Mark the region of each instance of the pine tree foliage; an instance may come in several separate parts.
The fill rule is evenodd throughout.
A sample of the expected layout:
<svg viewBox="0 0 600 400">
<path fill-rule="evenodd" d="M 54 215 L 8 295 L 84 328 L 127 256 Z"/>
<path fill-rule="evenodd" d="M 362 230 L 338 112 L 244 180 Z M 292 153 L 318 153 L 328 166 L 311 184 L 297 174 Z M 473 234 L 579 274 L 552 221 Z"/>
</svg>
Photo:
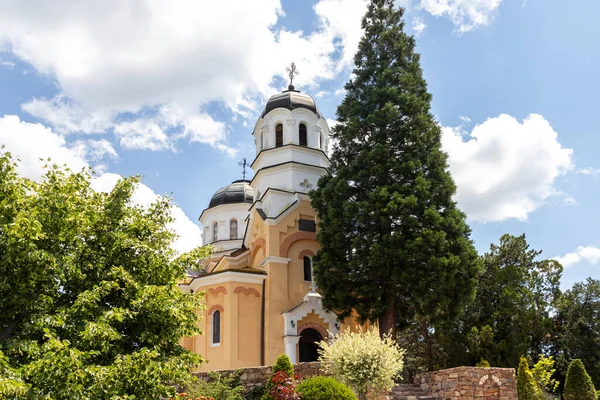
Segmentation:
<svg viewBox="0 0 600 400">
<path fill-rule="evenodd" d="M 356 310 L 362 320 L 379 321 L 382 333 L 402 325 L 416 315 L 428 316 L 433 320 L 456 316 L 473 295 L 478 263 L 465 217 L 452 199 L 456 187 L 448 171 L 447 156 L 441 149 L 441 131 L 430 111 L 431 98 L 421 71 L 419 55 L 415 51 L 415 40 L 403 32 L 403 9 L 395 9 L 393 0 L 372 0 L 362 23 L 364 34 L 355 57 L 354 78 L 346 84 L 347 94 L 337 111 L 337 125 L 331 130 L 335 145 L 329 173 L 320 179 L 317 189 L 310 194 L 320 219 L 318 239 L 322 247 L 315 259 L 314 267 L 317 284 L 324 293 L 324 305 L 346 317 Z"/>
<path fill-rule="evenodd" d="M 520 360 L 519 366 L 517 374 L 517 386 L 518 396 L 519 400 L 543 400 L 543 394 L 540 388 L 539 388 L 529 367 L 527 359 L 522 357 Z"/>
<path fill-rule="evenodd" d="M 590 377 L 587 373 L 584 365 L 580 359 L 573 359 L 569 365 L 566 377 L 564 394 L 565 400 L 597 400 L 597 392 Z"/>
</svg>

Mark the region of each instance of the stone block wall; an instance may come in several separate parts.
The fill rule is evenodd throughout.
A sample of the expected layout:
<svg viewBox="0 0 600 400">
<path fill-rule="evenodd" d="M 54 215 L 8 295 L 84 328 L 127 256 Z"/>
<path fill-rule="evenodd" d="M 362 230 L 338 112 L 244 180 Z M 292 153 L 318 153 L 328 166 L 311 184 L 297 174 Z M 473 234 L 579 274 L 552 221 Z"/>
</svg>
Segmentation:
<svg viewBox="0 0 600 400">
<path fill-rule="evenodd" d="M 272 373 L 272 367 L 268 366 L 264 367 L 253 367 L 243 368 L 240 378 L 241 383 L 244 387 L 246 392 L 251 391 L 253 387 L 265 384 Z M 306 362 L 294 364 L 294 371 L 303 378 L 307 378 L 316 375 L 324 375 L 322 371 L 320 371 L 320 362 Z M 194 374 L 201 379 L 208 380 L 210 379 L 209 372 L 201 372 Z M 235 373 L 235 370 L 217 370 L 216 372 L 227 376 Z"/>
<path fill-rule="evenodd" d="M 517 400 L 517 388 L 516 383 L 515 370 L 511 368 L 489 368 L 467 367 L 457 367 L 449 369 L 420 374 L 415 377 L 414 383 L 418 385 L 432 397 L 454 400 L 465 399 L 488 400 Z"/>
</svg>

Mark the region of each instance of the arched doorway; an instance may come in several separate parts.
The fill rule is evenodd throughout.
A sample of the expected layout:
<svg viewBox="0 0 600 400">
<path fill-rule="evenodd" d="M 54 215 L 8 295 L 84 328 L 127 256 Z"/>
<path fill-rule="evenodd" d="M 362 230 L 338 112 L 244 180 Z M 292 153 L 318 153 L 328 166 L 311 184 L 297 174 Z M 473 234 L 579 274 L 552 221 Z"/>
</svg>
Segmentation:
<svg viewBox="0 0 600 400">
<path fill-rule="evenodd" d="M 319 346 L 318 343 L 322 340 L 322 336 L 317 330 L 310 328 L 306 328 L 301 332 L 299 342 L 299 362 L 306 362 L 317 361 L 318 357 L 318 350 Z"/>
</svg>

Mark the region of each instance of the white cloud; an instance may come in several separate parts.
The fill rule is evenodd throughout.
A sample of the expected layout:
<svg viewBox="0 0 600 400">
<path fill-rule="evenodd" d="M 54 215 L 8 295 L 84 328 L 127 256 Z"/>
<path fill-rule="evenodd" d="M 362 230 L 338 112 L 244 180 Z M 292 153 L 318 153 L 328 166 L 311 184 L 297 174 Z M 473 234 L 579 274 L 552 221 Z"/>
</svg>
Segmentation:
<svg viewBox="0 0 600 400">
<path fill-rule="evenodd" d="M 424 30 L 425 30 L 426 26 L 422 18 L 417 16 L 413 18 L 412 23 L 412 28 L 414 32 L 416 37 L 419 37 Z"/>
<path fill-rule="evenodd" d="M 43 166 L 48 163 L 47 159 L 51 158 L 52 163 L 66 165 L 73 170 L 80 170 L 88 166 L 84 151 L 80 147 L 76 150 L 69 148 L 64 138 L 43 125 L 38 123 L 29 123 L 22 121 L 15 115 L 8 115 L 0 118 L 0 143 L 6 146 L 5 150 L 11 152 L 15 158 L 20 158 L 18 169 L 20 174 L 34 180 L 39 180 L 44 173 Z"/>
<path fill-rule="evenodd" d="M 420 0 L 420 7 L 429 13 L 435 16 L 444 16 L 449 18 L 456 27 L 457 31 L 461 33 L 471 31 L 479 27 L 484 26 L 489 24 L 492 14 L 499 6 L 502 0 Z"/>
<path fill-rule="evenodd" d="M 443 127 L 442 146 L 449 156 L 449 166 L 457 186 L 456 200 L 471 220 L 482 221 L 501 221 L 513 218 L 520 220 L 526 220 L 529 214 L 544 204 L 547 198 L 560 193 L 553 187 L 557 177 L 573 169 L 573 150 L 564 148 L 559 142 L 557 134 L 546 120 L 540 115 L 532 114 L 521 122 L 510 116 L 504 114 L 490 119 L 474 127 L 469 135 L 460 128 Z"/>
<path fill-rule="evenodd" d="M 66 134 L 75 132 L 92 133 L 104 133 L 112 124 L 112 119 L 115 113 L 109 110 L 103 110 L 95 112 L 91 112 L 72 102 L 63 95 L 58 95 L 51 99 L 39 99 L 35 98 L 21 106 L 23 110 L 51 124 L 57 133 Z"/>
<path fill-rule="evenodd" d="M 0 67 L 4 67 L 10 69 L 12 69 L 15 65 L 15 63 L 11 61 L 5 60 L 4 61 L 1 57 L 0 60 Z"/>
<path fill-rule="evenodd" d="M 584 168 L 579 168 L 575 171 L 579 174 L 586 175 L 596 175 L 600 173 L 600 169 L 596 168 L 588 167 Z"/>
<path fill-rule="evenodd" d="M 172 148 L 171 139 L 185 139 L 208 144 L 231 153 L 222 124 L 206 116 L 206 104 L 216 101 L 244 117 L 250 117 L 262 103 L 265 96 L 274 93 L 274 77 L 285 78 L 285 66 L 292 60 L 298 64 L 301 73 L 297 80 L 299 88 L 316 88 L 321 80 L 333 78 L 350 65 L 361 36 L 360 20 L 366 9 L 366 0 L 321 0 L 313 7 L 317 17 L 317 29 L 310 34 L 274 27 L 283 11 L 279 0 L 233 1 L 141 0 L 134 3 L 111 0 L 84 5 L 65 0 L 57 0 L 51 4 L 32 0 L 7 0 L 0 11 L 0 40 L 14 55 L 55 80 L 61 94 L 51 99 L 35 99 L 22 106 L 26 111 L 52 124 L 58 133 L 79 132 L 103 132 L 130 119 L 145 119 L 144 110 L 175 104 L 185 110 L 181 123 L 184 135 L 164 139 L 152 122 L 162 128 L 167 122 L 153 117 L 152 121 L 123 127 L 120 138 L 128 146 L 139 148 Z"/>
<path fill-rule="evenodd" d="M 472 119 L 466 116 L 461 116 L 463 115 L 459 116 L 460 120 L 465 124 L 470 124 L 472 120 L 470 120 Z"/>
<path fill-rule="evenodd" d="M 50 129 L 41 124 L 21 121 L 18 116 L 11 115 L 0 118 L 0 145 L 5 145 L 4 151 L 10 151 L 15 158 L 19 158 L 18 171 L 21 175 L 38 181 L 42 176 L 44 172 L 43 165 L 47 163 L 47 159 L 51 158 L 51 163 L 64 164 L 72 170 L 77 171 L 89 166 L 88 161 L 96 161 L 106 156 L 111 157 L 118 157 L 110 142 L 103 140 L 92 140 L 78 141 L 71 145 L 66 142 L 64 136 L 55 133 Z M 189 250 L 200 244 L 200 228 L 188 218 L 180 208 L 174 205 L 172 209 L 172 214 L 175 219 L 171 226 L 180 237 L 173 244 L 173 248 L 180 252 Z M 150 205 L 158 196 L 146 185 L 140 184 L 134 194 L 132 200 L 136 203 L 146 207 Z M 93 179 L 92 185 L 95 190 L 109 191 L 121 176 L 113 173 L 104 173 Z"/>
<path fill-rule="evenodd" d="M 600 247 L 594 246 L 578 246 L 574 252 L 568 253 L 563 256 L 555 257 L 554 259 L 561 263 L 563 267 L 567 268 L 576 265 L 582 261 L 586 261 L 592 265 L 596 265 L 600 260 Z"/>
</svg>

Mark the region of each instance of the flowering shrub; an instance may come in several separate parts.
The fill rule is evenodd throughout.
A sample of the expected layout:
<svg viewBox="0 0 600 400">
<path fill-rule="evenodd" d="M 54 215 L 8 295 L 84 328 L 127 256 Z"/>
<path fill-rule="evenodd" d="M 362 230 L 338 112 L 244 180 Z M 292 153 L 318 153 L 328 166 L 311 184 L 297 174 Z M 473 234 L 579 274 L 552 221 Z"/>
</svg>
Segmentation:
<svg viewBox="0 0 600 400">
<path fill-rule="evenodd" d="M 391 390 L 394 385 L 394 378 L 397 377 L 402 368 L 404 351 L 387 335 L 382 339 L 375 330 L 352 332 L 349 327 L 343 334 L 335 336 L 330 342 L 322 340 L 319 359 L 325 372 L 330 373 L 339 380 L 349 386 L 360 396 L 366 394 L 368 389 L 375 393 L 385 390 Z"/>
<path fill-rule="evenodd" d="M 296 392 L 296 377 L 290 377 L 287 372 L 283 371 L 278 371 L 272 376 L 270 381 L 271 385 L 269 393 L 272 399 L 279 400 L 300 400 L 300 396 Z"/>
<path fill-rule="evenodd" d="M 278 355 L 278 357 L 273 367 L 273 373 L 267 382 L 266 389 L 265 387 L 266 393 L 262 396 L 261 400 L 293 400 L 300 399 L 299 395 L 296 392 L 296 381 L 300 379 L 299 375 L 295 374 L 293 367 L 288 356 L 284 354 Z"/>
</svg>

